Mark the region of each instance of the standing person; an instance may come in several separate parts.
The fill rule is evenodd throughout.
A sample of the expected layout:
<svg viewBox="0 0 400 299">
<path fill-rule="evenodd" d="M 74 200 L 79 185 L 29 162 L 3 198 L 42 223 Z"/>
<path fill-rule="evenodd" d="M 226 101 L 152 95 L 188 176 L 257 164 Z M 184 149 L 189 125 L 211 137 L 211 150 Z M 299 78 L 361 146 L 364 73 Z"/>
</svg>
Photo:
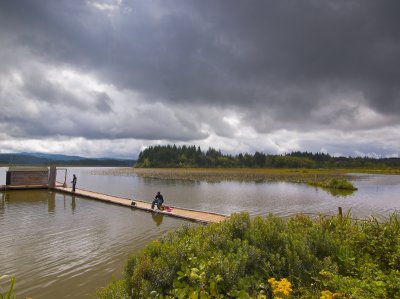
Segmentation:
<svg viewBox="0 0 400 299">
<path fill-rule="evenodd" d="M 157 207 L 160 211 L 161 210 L 161 206 L 164 202 L 164 201 L 163 197 L 159 191 L 158 191 L 152 203 L 151 208 L 154 209 L 154 205 L 157 205 Z"/>
<path fill-rule="evenodd" d="M 72 185 L 72 191 L 75 192 L 76 185 L 77 181 L 77 178 L 75 174 L 73 174 L 73 180 L 71 181 Z"/>
</svg>

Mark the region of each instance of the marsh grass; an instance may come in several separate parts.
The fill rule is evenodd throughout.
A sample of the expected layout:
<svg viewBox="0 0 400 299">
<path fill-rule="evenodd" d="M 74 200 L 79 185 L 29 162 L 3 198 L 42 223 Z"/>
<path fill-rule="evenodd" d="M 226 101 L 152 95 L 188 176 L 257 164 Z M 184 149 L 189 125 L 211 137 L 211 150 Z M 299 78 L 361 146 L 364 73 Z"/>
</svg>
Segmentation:
<svg viewBox="0 0 400 299">
<path fill-rule="evenodd" d="M 311 180 L 315 180 L 319 181 L 334 178 L 340 179 L 346 177 L 346 171 L 338 169 L 333 170 L 323 169 L 266 169 L 244 168 L 118 168 L 96 171 L 92 171 L 92 174 L 103 175 L 120 175 L 122 176 L 137 175 L 143 178 L 169 180 L 204 181 L 211 183 L 216 183 L 224 181 L 259 182 L 272 182 L 283 181 L 297 183 L 306 183 Z"/>
<path fill-rule="evenodd" d="M 8 289 L 7 291 L 4 291 L 3 288 L 0 288 L 0 299 L 15 299 L 16 297 L 14 293 L 15 277 L 10 277 Z M 10 276 L 4 275 L 2 276 L 0 276 L 0 280 L 3 280 L 9 277 Z"/>
<path fill-rule="evenodd" d="M 398 168 L 391 168 L 373 169 L 367 169 L 358 168 L 354 169 L 348 169 L 347 173 L 362 173 L 375 174 L 394 175 L 400 175 L 400 169 Z"/>
<path fill-rule="evenodd" d="M 319 181 L 308 181 L 308 185 L 316 187 L 320 187 L 329 192 L 333 195 L 349 195 L 358 189 L 353 185 L 353 184 L 346 179 L 342 178 L 344 179 L 330 178 L 332 179 L 327 179 Z"/>
</svg>

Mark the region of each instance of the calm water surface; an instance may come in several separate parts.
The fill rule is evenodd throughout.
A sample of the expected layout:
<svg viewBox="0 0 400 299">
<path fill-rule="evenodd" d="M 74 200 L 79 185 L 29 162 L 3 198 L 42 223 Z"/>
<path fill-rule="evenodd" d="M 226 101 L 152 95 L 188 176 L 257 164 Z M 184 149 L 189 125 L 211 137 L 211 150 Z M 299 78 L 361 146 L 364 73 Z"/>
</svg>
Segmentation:
<svg viewBox="0 0 400 299">
<path fill-rule="evenodd" d="M 400 210 L 400 175 L 381 175 L 355 174 L 348 177 L 359 190 L 348 196 L 334 196 L 323 189 L 311 187 L 305 184 L 299 184 L 283 182 L 270 182 L 264 183 L 228 181 L 218 183 L 196 182 L 150 179 L 137 176 L 125 176 L 93 175 L 91 169 L 73 168 L 68 170 L 69 182 L 74 172 L 78 175 L 78 184 L 80 188 L 88 189 L 125 197 L 151 201 L 156 191 L 161 191 L 168 204 L 176 206 L 216 212 L 228 215 L 235 212 L 247 211 L 252 215 L 265 215 L 272 213 L 285 217 L 298 213 L 332 214 L 336 213 L 339 206 L 345 209 L 351 209 L 353 217 L 385 216 L 396 209 Z"/>
<path fill-rule="evenodd" d="M 18 298 L 25 298 L 29 296 L 35 299 L 82 298 L 94 298 L 96 288 L 105 286 L 110 280 L 113 275 L 120 277 L 128 255 L 142 248 L 151 241 L 165 234 L 168 230 L 192 223 L 149 213 L 137 211 L 115 205 L 74 197 L 53 192 L 36 190 L 38 191 L 11 191 L 0 193 L 0 275 L 7 274 L 14 275 L 17 279 L 15 288 Z M 6 287 L 4 278 L 0 286 Z"/>
<path fill-rule="evenodd" d="M 36 298 L 93 298 L 96 288 L 106 285 L 112 275 L 120 276 L 128 254 L 138 250 L 167 231 L 191 223 L 167 217 L 159 218 L 151 214 L 113 205 L 46 191 L 15 191 L 0 193 L 0 274 L 11 274 L 17 277 L 17 294 L 22 298 L 29 296 Z M 151 201 L 156 191 L 160 191 L 164 194 L 167 204 L 177 206 L 229 214 L 241 211 L 247 211 L 252 215 L 264 215 L 271 213 L 286 217 L 299 212 L 332 214 L 336 212 L 338 206 L 351 210 L 354 217 L 367 217 L 371 214 L 382 218 L 400 207 L 400 176 L 370 175 L 361 175 L 352 181 L 359 190 L 348 196 L 334 196 L 321 189 L 316 189 L 305 185 L 281 182 L 271 183 L 225 182 L 217 183 L 170 181 L 164 180 L 146 179 L 136 176 L 92 175 L 92 168 L 69 168 L 67 182 L 71 181 L 73 172 L 78 176 L 78 187 L 125 197 Z M 5 168 L 0 168 L 0 184 L 5 184 Z M 60 172 L 59 180 L 63 180 L 63 176 Z"/>
</svg>

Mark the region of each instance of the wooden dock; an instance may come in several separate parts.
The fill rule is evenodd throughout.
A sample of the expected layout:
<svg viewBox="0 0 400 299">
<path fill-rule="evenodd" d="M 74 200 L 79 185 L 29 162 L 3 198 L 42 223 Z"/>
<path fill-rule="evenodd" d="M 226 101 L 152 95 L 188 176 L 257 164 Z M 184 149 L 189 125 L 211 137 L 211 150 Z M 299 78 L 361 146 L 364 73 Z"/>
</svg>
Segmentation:
<svg viewBox="0 0 400 299">
<path fill-rule="evenodd" d="M 0 185 L 0 191 L 13 190 L 21 190 L 38 189 L 48 189 L 48 185 Z"/>
<path fill-rule="evenodd" d="M 166 211 L 161 211 L 156 208 L 151 209 L 151 203 L 138 200 L 114 196 L 95 192 L 81 189 L 77 189 L 74 193 L 70 187 L 56 186 L 54 190 L 64 193 L 68 194 L 115 204 L 153 213 L 160 213 L 164 215 L 203 223 L 208 223 L 219 222 L 225 220 L 229 218 L 229 216 L 224 215 L 211 212 L 205 212 L 182 208 L 174 207 L 170 206 L 171 210 L 170 212 Z M 131 205 L 133 201 L 136 205 Z"/>
</svg>

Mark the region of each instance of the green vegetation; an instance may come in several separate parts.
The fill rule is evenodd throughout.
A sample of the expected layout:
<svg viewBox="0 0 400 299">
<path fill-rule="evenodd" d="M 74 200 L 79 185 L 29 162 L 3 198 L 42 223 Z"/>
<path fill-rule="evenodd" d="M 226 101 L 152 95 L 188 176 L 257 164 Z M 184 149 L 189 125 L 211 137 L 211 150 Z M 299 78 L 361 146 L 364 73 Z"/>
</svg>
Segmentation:
<svg viewBox="0 0 400 299">
<path fill-rule="evenodd" d="M 0 290 L 0 299 L 12 299 L 16 298 L 16 297 L 13 291 L 15 282 L 15 278 L 13 277 L 11 277 L 9 282 L 9 286 L 7 291 L 3 294 L 4 291 L 1 287 Z M 4 275 L 2 276 L 0 276 L 0 280 L 1 280 L 8 277 L 9 276 Z"/>
<path fill-rule="evenodd" d="M 321 181 L 309 181 L 308 184 L 312 186 L 326 188 L 332 189 L 351 190 L 357 190 L 357 189 L 352 183 L 345 179 L 340 179 L 332 178 L 334 179 L 329 179 Z"/>
<path fill-rule="evenodd" d="M 211 183 L 225 181 L 261 182 L 269 182 L 284 181 L 296 183 L 306 183 L 312 180 L 319 181 L 334 178 L 341 179 L 346 177 L 346 171 L 339 169 L 296 169 L 244 168 L 119 168 L 115 169 L 101 169 L 92 171 L 93 174 L 119 175 L 124 176 L 137 175 L 145 178 L 169 180 L 207 181 Z"/>
<path fill-rule="evenodd" d="M 316 180 L 307 182 L 308 184 L 309 185 L 322 188 L 329 193 L 334 196 L 346 196 L 350 195 L 356 191 L 357 189 L 353 184 L 346 179 L 330 178 L 331 179 Z"/>
<path fill-rule="evenodd" d="M 113 281 L 105 288 L 98 292 L 98 298 L 273 298 L 349 298 L 400 298 L 400 221 L 398 215 L 394 214 L 384 223 L 379 223 L 373 218 L 367 221 L 353 221 L 348 214 L 343 217 L 320 217 L 314 220 L 304 215 L 298 215 L 286 221 L 271 215 L 266 218 L 258 217 L 251 220 L 247 213 L 234 214 L 230 219 L 221 223 L 192 227 L 183 227 L 175 232 L 171 232 L 158 241 L 154 241 L 137 254 L 128 259 L 123 279 Z"/>
<path fill-rule="evenodd" d="M 250 168 L 335 168 L 390 169 L 400 170 L 400 158 L 387 158 L 377 159 L 365 157 L 333 157 L 328 154 L 321 153 L 295 152 L 284 155 L 271 155 L 260 152 L 253 153 L 254 155 L 246 153 L 233 156 L 232 155 L 222 154 L 220 150 L 210 148 L 204 153 L 200 147 L 167 145 L 150 147 L 140 152 L 136 167 L 153 168 L 196 167 Z"/>
</svg>

